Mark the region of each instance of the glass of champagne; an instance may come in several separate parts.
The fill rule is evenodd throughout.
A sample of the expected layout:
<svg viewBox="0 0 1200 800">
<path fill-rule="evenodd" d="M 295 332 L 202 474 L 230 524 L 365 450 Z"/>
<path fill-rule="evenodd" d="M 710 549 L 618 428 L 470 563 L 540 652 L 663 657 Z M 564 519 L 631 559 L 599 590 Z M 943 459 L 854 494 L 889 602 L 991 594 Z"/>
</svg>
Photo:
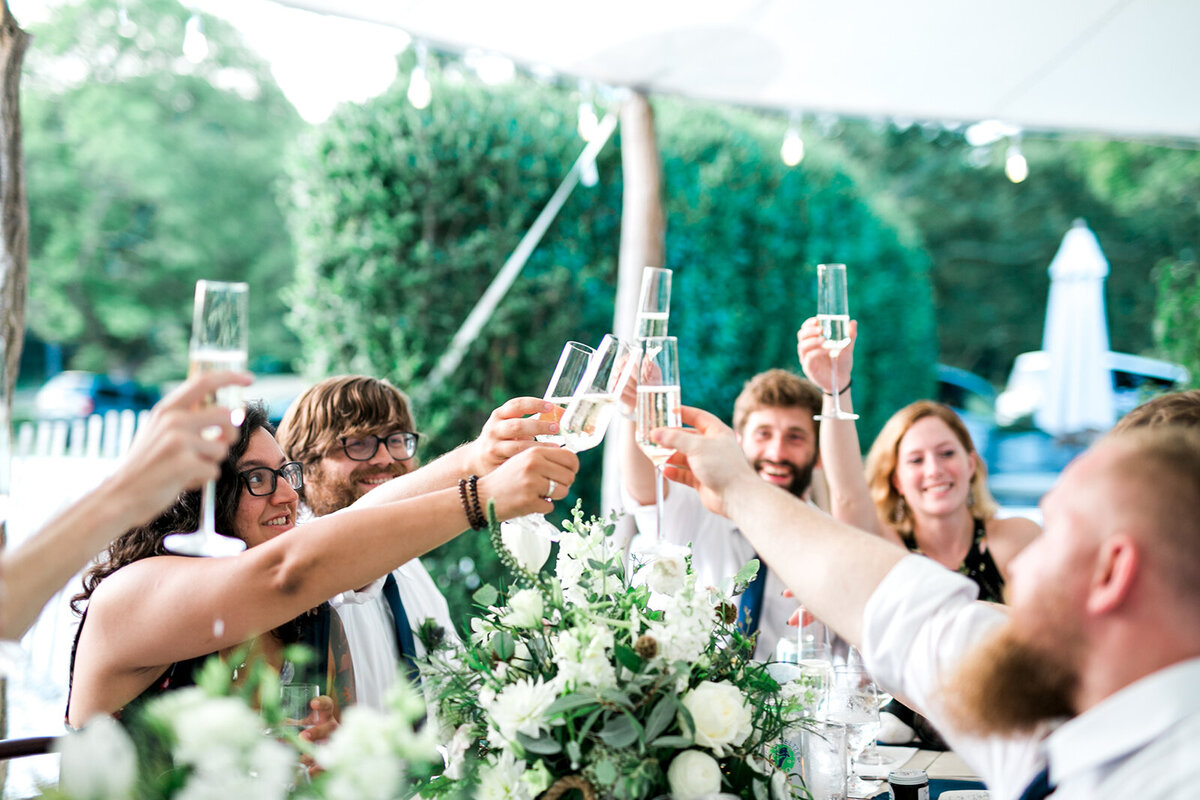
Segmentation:
<svg viewBox="0 0 1200 800">
<path fill-rule="evenodd" d="M 553 410 L 539 414 L 540 419 L 561 423 L 563 415 L 590 364 L 594 349 L 577 341 L 568 341 L 564 346 L 543 397 L 556 406 Z M 565 441 L 561 424 L 559 434 L 545 434 L 535 437 L 540 441 L 564 445 Z"/>
<path fill-rule="evenodd" d="M 663 523 L 664 465 L 675 451 L 655 443 L 649 435 L 657 427 L 681 427 L 681 396 L 676 337 L 665 336 L 640 338 L 635 438 L 637 445 L 653 464 L 655 469 L 656 511 L 656 525 L 654 545 L 649 549 L 653 552 L 662 552 L 668 549 L 663 544 Z"/>
<path fill-rule="evenodd" d="M 848 301 L 846 283 L 846 266 L 842 264 L 822 264 L 817 266 L 818 274 L 818 319 L 821 324 L 824 338 L 823 347 L 829 351 L 831 363 L 831 389 L 834 399 L 834 415 L 819 415 L 816 419 L 836 419 L 851 420 L 859 418 L 856 414 L 843 412 L 840 407 L 840 386 L 837 371 L 837 360 L 840 353 L 850 343 Z"/>
<path fill-rule="evenodd" d="M 248 284 L 200 280 L 196 284 L 192 335 L 189 348 L 189 376 L 216 371 L 246 369 L 248 349 Z M 194 532 L 172 534 L 164 538 L 164 546 L 170 551 L 185 555 L 216 557 L 236 554 L 244 550 L 246 545 L 242 540 L 217 533 L 214 525 L 215 481 L 208 481 L 201 493 L 200 528 Z M 224 387 L 208 398 L 208 404 L 229 408 L 234 421 L 239 425 L 244 415 L 242 404 L 242 387 L 232 385 Z"/>
<path fill-rule="evenodd" d="M 662 337 L 667 335 L 668 328 L 672 270 L 664 268 L 644 267 L 640 290 L 637 320 L 638 338 Z"/>
<path fill-rule="evenodd" d="M 590 362 L 560 420 L 560 431 L 564 439 L 564 447 L 576 453 L 596 447 L 603 438 L 619 400 L 631 378 L 634 364 L 630 344 L 611 334 L 607 333 L 591 357 Z"/>
</svg>

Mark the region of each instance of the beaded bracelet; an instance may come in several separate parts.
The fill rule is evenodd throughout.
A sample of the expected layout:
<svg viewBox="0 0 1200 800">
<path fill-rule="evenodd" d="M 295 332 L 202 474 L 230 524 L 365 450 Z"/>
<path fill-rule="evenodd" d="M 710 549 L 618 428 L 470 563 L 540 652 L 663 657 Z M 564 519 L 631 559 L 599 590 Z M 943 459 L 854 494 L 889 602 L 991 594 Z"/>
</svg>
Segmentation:
<svg viewBox="0 0 1200 800">
<path fill-rule="evenodd" d="M 849 390 L 852 383 L 852 379 L 847 381 L 845 385 L 841 387 L 837 394 L 842 394 Z M 822 388 L 822 393 L 826 396 L 834 396 L 834 392 L 827 392 Z"/>
<path fill-rule="evenodd" d="M 473 530 L 480 530 L 487 526 L 486 520 L 479 503 L 476 485 L 479 476 L 473 475 L 468 478 L 459 479 L 458 484 L 460 498 L 468 523 Z"/>
</svg>

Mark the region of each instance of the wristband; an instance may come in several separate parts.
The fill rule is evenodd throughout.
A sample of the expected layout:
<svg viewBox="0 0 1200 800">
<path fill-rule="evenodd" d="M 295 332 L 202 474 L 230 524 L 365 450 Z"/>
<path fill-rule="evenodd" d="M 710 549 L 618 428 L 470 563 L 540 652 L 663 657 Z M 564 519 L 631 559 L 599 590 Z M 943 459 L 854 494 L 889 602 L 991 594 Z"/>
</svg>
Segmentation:
<svg viewBox="0 0 1200 800">
<path fill-rule="evenodd" d="M 480 530 L 488 526 L 479 503 L 476 484 L 478 479 L 477 475 L 472 475 L 468 478 L 463 478 L 458 481 L 460 500 L 468 522 L 472 530 Z"/>
<path fill-rule="evenodd" d="M 852 378 L 846 382 L 837 393 L 838 394 L 845 393 L 850 387 L 852 383 Z M 827 392 L 822 387 L 821 392 L 826 396 L 834 396 L 834 392 Z"/>
</svg>

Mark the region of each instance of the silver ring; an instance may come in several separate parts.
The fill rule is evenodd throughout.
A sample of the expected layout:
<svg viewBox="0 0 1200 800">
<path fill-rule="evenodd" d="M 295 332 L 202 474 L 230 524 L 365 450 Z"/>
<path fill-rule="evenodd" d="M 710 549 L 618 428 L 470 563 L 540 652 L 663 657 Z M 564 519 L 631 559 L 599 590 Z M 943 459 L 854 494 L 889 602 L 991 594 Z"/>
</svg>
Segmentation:
<svg viewBox="0 0 1200 800">
<path fill-rule="evenodd" d="M 552 500 L 552 496 L 554 491 L 558 485 L 554 479 L 550 478 L 549 481 L 549 487 L 545 499 Z"/>
</svg>

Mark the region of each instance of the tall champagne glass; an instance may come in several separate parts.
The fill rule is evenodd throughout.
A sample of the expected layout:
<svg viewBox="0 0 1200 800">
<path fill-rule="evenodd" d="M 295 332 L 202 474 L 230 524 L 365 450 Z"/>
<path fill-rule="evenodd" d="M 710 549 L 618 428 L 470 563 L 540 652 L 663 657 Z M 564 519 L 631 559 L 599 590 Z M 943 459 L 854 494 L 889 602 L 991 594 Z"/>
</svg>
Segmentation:
<svg viewBox="0 0 1200 800">
<path fill-rule="evenodd" d="M 675 450 L 658 445 L 649 435 L 657 427 L 681 427 L 681 396 L 676 337 L 645 337 L 639 340 L 641 348 L 639 362 L 635 437 L 637 445 L 653 464 L 655 469 L 656 519 L 655 539 L 652 551 L 662 552 L 668 549 L 663 542 L 663 523 L 664 465 Z"/>
<path fill-rule="evenodd" d="M 590 346 L 574 341 L 568 341 L 563 348 L 549 383 L 543 397 L 555 405 L 553 410 L 539 414 L 539 418 L 561 423 L 562 417 L 591 362 L 591 358 L 595 351 Z M 564 445 L 565 441 L 561 424 L 559 434 L 546 434 L 535 437 L 540 441 Z"/>
<path fill-rule="evenodd" d="M 637 338 L 661 337 L 667 335 L 668 331 L 672 270 L 664 268 L 644 267 L 640 290 L 637 320 Z"/>
<path fill-rule="evenodd" d="M 840 386 L 837 371 L 837 360 L 840 353 L 850 343 L 848 302 L 846 283 L 846 266 L 842 264 L 820 264 L 818 268 L 818 319 L 821 324 L 824 338 L 823 347 L 830 352 L 832 390 L 834 398 L 834 415 L 817 416 L 816 419 L 838 419 L 851 420 L 859 418 L 856 414 L 843 412 L 840 407 Z"/>
<path fill-rule="evenodd" d="M 192 335 L 189 350 L 189 376 L 221 370 L 246 370 L 248 349 L 248 284 L 198 280 L 196 286 Z M 195 532 L 172 534 L 164 538 L 164 547 L 173 552 L 186 555 L 215 557 L 233 555 L 245 549 L 245 541 L 216 533 L 214 523 L 215 481 L 207 481 L 201 493 L 200 528 Z M 207 399 L 209 404 L 228 408 L 239 425 L 244 417 L 241 386 L 231 385 L 218 390 Z"/>
<path fill-rule="evenodd" d="M 596 447 L 603 438 L 619 400 L 631 378 L 635 360 L 628 343 L 611 334 L 607 333 L 591 357 L 590 362 L 560 420 L 560 431 L 564 440 L 564 447 L 578 453 Z"/>
</svg>

